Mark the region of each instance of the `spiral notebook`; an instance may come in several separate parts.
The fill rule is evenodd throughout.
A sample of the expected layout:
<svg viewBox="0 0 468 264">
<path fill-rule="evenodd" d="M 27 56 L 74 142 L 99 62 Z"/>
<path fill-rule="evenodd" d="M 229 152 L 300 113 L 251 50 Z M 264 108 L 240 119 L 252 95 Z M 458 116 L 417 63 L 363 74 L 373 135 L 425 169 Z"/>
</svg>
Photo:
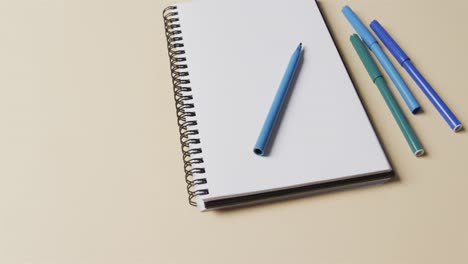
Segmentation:
<svg viewBox="0 0 468 264">
<path fill-rule="evenodd" d="M 189 201 L 201 210 L 215 209 L 249 204 L 347 187 L 383 182 L 391 178 L 392 169 L 381 146 L 326 26 L 316 2 L 312 0 L 294 0 L 286 1 L 272 0 L 230 1 L 200 0 L 168 7 L 163 11 L 181 140 Z M 304 48 L 297 76 L 275 135 L 274 143 L 267 157 L 261 157 L 254 154 L 252 149 L 292 52 L 300 41 Z"/>
</svg>

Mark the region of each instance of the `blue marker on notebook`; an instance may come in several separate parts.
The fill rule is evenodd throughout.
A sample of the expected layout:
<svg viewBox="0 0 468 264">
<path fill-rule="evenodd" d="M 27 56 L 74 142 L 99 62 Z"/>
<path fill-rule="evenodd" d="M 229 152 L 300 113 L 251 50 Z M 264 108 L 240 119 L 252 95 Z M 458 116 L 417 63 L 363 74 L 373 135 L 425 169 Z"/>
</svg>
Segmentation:
<svg viewBox="0 0 468 264">
<path fill-rule="evenodd" d="M 409 89 L 393 65 L 385 54 L 372 34 L 360 20 L 352 10 L 349 6 L 345 6 L 342 11 L 345 16 L 357 32 L 368 47 L 374 54 L 385 70 L 397 88 L 400 94 L 403 98 L 410 110 L 413 114 L 418 112 L 421 108 L 418 102 Z"/>
<path fill-rule="evenodd" d="M 288 65 L 286 71 L 280 84 L 274 99 L 267 116 L 261 131 L 256 143 L 254 147 L 254 153 L 260 156 L 264 156 L 267 148 L 272 131 L 274 128 L 280 112 L 288 91 L 295 72 L 300 58 L 302 47 L 302 43 L 300 43 L 292 55 Z"/>
<path fill-rule="evenodd" d="M 421 89 L 434 106 L 439 112 L 454 132 L 458 132 L 463 128 L 461 123 L 454 114 L 439 96 L 437 93 L 412 63 L 410 59 L 400 47 L 380 24 L 378 21 L 375 20 L 371 22 L 370 26 L 379 38 L 384 44 L 387 48 L 401 65 L 406 70 Z"/>
</svg>

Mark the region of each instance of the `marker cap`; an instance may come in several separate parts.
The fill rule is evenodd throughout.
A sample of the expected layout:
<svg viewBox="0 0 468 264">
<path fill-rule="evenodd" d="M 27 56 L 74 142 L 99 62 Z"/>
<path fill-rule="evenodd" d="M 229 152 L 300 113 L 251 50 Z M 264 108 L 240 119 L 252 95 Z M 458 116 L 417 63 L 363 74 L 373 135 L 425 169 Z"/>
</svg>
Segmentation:
<svg viewBox="0 0 468 264">
<path fill-rule="evenodd" d="M 369 48 L 375 43 L 378 41 L 375 38 L 372 34 L 361 21 L 356 15 L 350 7 L 346 5 L 346 6 L 343 7 L 342 12 L 366 44 Z"/>
<path fill-rule="evenodd" d="M 367 49 L 361 41 L 358 35 L 354 34 L 350 36 L 350 40 L 353 46 L 358 54 L 364 65 L 367 71 L 373 82 L 375 82 L 378 77 L 382 77 L 382 73 L 380 71 L 378 67 L 372 58 Z"/>
<path fill-rule="evenodd" d="M 370 24 L 370 26 L 375 33 L 383 43 L 396 59 L 400 64 L 402 64 L 406 61 L 410 59 L 409 58 L 396 42 L 393 39 L 377 20 L 373 20 Z"/>
</svg>

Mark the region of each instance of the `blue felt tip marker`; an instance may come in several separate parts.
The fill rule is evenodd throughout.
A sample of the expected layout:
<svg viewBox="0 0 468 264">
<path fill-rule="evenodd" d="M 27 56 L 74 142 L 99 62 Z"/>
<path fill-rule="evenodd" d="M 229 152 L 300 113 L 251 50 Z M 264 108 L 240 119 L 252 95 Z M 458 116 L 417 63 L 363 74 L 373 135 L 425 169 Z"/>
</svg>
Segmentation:
<svg viewBox="0 0 468 264">
<path fill-rule="evenodd" d="M 370 26 L 379 38 L 384 44 L 387 48 L 401 65 L 409 74 L 421 89 L 426 96 L 442 116 L 454 132 L 458 132 L 463 128 L 461 123 L 454 114 L 439 96 L 437 93 L 412 63 L 410 59 L 406 54 L 388 33 L 380 24 L 378 21 L 375 20 L 371 22 Z"/>
<path fill-rule="evenodd" d="M 388 74 L 406 103 L 408 107 L 413 114 L 417 113 L 421 108 L 418 102 L 409 89 L 404 81 L 391 62 L 385 54 L 381 48 L 377 41 L 372 34 L 360 20 L 357 16 L 349 6 L 345 6 L 342 10 L 342 12 L 353 27 L 357 32 L 368 47 L 374 54 L 387 73 Z"/>
<path fill-rule="evenodd" d="M 271 135 L 272 131 L 274 128 L 283 104 L 287 95 L 290 85 L 299 62 L 302 48 L 302 43 L 300 43 L 294 52 L 291 57 L 288 65 L 278 89 L 263 126 L 254 148 L 254 153 L 260 156 L 266 155 L 268 145 Z"/>
</svg>

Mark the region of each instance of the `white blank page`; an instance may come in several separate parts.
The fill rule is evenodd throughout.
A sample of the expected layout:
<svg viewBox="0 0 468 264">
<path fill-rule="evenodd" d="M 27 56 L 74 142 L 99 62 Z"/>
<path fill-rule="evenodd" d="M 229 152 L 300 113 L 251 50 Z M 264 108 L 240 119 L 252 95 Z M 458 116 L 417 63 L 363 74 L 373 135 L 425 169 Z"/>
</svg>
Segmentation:
<svg viewBox="0 0 468 264">
<path fill-rule="evenodd" d="M 199 176 L 207 178 L 209 195 L 200 196 L 199 205 L 203 210 L 203 201 L 231 197 L 312 184 L 389 171 L 391 169 L 318 9 L 314 0 L 269 1 L 265 0 L 245 1 L 214 1 L 206 0 L 178 5 L 179 15 L 196 111 L 204 162 L 206 173 Z M 268 156 L 262 157 L 253 154 L 253 147 L 292 53 L 299 42 L 303 43 L 302 61 L 296 79 Z"/>
</svg>

